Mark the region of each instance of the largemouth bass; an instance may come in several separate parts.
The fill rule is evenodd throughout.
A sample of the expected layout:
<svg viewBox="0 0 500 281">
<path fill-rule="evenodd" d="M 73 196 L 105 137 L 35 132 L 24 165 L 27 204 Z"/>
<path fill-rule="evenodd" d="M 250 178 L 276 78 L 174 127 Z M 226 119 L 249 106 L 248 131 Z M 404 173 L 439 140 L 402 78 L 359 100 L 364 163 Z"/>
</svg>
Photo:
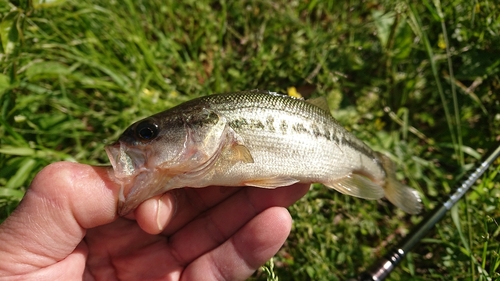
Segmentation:
<svg viewBox="0 0 500 281">
<path fill-rule="evenodd" d="M 300 182 L 307 183 L 321 183 L 344 194 L 367 199 L 379 199 L 385 196 L 390 202 L 410 214 L 419 213 L 421 202 L 418 192 L 396 181 L 393 165 L 389 158 L 372 150 L 340 125 L 331 115 L 326 103 L 316 99 L 306 101 L 270 92 L 254 90 L 245 92 L 213 95 L 197 98 L 132 124 L 114 144 L 106 147 L 106 151 L 114 170 L 115 181 L 120 184 L 119 215 L 125 215 L 147 199 L 175 188 L 190 187 L 200 188 L 213 185 L 222 186 L 251 186 L 263 188 L 276 188 Z"/>
</svg>

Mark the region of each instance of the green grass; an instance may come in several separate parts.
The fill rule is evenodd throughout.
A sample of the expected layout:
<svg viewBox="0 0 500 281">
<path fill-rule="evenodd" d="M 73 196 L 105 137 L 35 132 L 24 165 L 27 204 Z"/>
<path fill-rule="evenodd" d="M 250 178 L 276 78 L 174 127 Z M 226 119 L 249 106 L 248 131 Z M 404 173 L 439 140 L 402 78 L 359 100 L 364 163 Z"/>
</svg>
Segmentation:
<svg viewBox="0 0 500 281">
<path fill-rule="evenodd" d="M 426 211 L 446 198 L 459 178 L 491 147 L 500 142 L 500 6 L 494 1 L 368 1 L 357 3 L 350 1 L 176 1 L 162 0 L 114 1 L 68 0 L 39 5 L 40 0 L 4 1 L 0 3 L 0 106 L 0 221 L 6 218 L 18 203 L 36 172 L 51 162 L 68 160 L 91 164 L 108 164 L 103 147 L 114 140 L 131 122 L 200 95 L 257 88 L 283 91 L 292 85 L 304 93 L 314 88 L 313 95 L 326 96 L 336 119 L 372 147 L 389 155 L 399 166 L 398 178 L 422 192 Z M 358 275 L 407 233 L 422 218 L 407 216 L 384 201 L 374 202 L 354 199 L 316 185 L 304 198 L 290 208 L 295 221 L 292 233 L 285 246 L 267 266 L 255 274 L 253 280 L 344 280 Z M 436 227 L 393 273 L 389 280 L 500 280 L 500 170 L 498 160 L 476 186 Z"/>
</svg>

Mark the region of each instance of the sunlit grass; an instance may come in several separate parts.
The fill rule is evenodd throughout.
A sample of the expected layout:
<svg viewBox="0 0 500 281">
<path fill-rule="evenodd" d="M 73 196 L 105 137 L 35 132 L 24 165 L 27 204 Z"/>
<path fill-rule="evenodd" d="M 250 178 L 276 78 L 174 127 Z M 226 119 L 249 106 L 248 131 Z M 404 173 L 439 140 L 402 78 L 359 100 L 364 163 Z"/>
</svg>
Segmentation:
<svg viewBox="0 0 500 281">
<path fill-rule="evenodd" d="M 500 12 L 495 1 L 453 2 L 383 1 L 352 3 L 348 1 L 171 1 L 167 0 L 113 1 L 55 1 L 50 5 L 31 7 L 28 1 L 0 2 L 0 102 L 0 220 L 5 219 L 19 202 L 36 172 L 49 163 L 64 160 L 95 164 L 108 164 L 103 148 L 117 137 L 131 122 L 200 95 L 257 88 L 285 92 L 293 86 L 301 93 L 326 96 L 334 116 L 347 128 L 375 149 L 385 153 L 399 165 L 398 178 L 422 192 L 426 210 L 436 207 L 452 190 L 460 175 L 466 173 L 487 149 L 500 141 L 500 38 Z M 347 197 L 318 185 L 290 209 L 295 222 L 289 239 L 274 260 L 255 275 L 254 280 L 343 280 L 357 276 L 416 224 L 422 216 L 408 216 L 385 201 L 373 202 Z M 498 161 L 463 201 L 458 204 L 391 276 L 389 280 L 494 280 L 499 277 L 500 190 Z"/>
</svg>

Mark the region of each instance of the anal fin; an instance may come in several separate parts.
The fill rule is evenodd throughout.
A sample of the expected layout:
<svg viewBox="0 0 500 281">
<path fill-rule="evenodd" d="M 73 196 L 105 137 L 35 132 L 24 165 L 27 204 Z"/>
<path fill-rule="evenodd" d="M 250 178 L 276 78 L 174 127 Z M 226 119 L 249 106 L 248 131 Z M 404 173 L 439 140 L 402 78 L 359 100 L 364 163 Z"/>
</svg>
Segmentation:
<svg viewBox="0 0 500 281">
<path fill-rule="evenodd" d="M 246 186 L 252 186 L 262 188 L 273 189 L 279 187 L 291 185 L 300 181 L 296 179 L 289 177 L 284 177 L 286 176 L 280 177 L 278 175 L 278 177 L 255 179 L 249 181 L 245 181 L 244 184 Z"/>
<path fill-rule="evenodd" d="M 368 178 L 364 176 L 357 174 L 351 174 L 351 175 L 326 183 L 322 183 L 328 187 L 334 189 L 344 194 L 365 199 L 374 200 L 384 197 L 384 191 L 383 187 L 375 183 Z"/>
</svg>

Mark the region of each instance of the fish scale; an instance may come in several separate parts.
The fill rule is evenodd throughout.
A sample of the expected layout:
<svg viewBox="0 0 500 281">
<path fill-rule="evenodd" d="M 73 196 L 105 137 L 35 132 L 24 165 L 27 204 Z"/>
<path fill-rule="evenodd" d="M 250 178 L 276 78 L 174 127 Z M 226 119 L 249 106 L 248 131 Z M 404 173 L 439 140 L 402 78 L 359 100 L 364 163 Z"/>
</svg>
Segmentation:
<svg viewBox="0 0 500 281">
<path fill-rule="evenodd" d="M 229 95 L 227 99 L 214 99 L 218 96 L 207 96 L 207 104 L 217 104 L 213 107 L 217 107 L 222 100 L 224 105 L 232 104 L 232 106 L 225 106 L 217 111 L 229 119 L 258 120 L 262 125 L 269 116 L 274 119 L 273 129 L 278 124 L 286 123 L 286 131 L 280 130 L 276 131 L 265 125 L 259 126 L 251 125 L 256 122 L 247 121 L 245 126 L 233 127 L 243 138 L 254 158 L 258 155 L 262 160 L 252 164 L 242 164 L 237 166 L 248 171 L 249 166 L 257 166 L 261 163 L 271 163 L 274 168 L 281 167 L 284 171 L 278 170 L 282 175 L 294 168 L 301 179 L 320 180 L 320 174 L 323 178 L 327 176 L 335 179 L 345 176 L 345 171 L 338 168 L 346 166 L 351 170 L 356 168 L 363 171 L 363 166 L 354 164 L 362 161 L 358 159 L 368 158 L 364 162 L 374 164 L 367 168 L 375 172 L 373 178 L 382 183 L 385 176 L 385 172 L 372 153 L 368 153 L 364 145 L 356 143 L 357 147 L 363 147 L 364 154 L 361 158 L 355 159 L 344 157 L 341 146 L 354 146 L 352 141 L 345 139 L 346 131 L 341 127 L 336 128 L 330 125 L 337 123 L 327 112 L 313 105 L 303 102 L 296 103 L 296 99 L 250 92 L 242 96 Z M 268 167 L 255 167 L 255 175 L 270 174 Z M 314 126 L 327 128 L 322 131 L 330 131 L 319 136 L 314 135 L 312 128 Z M 299 169 L 296 164 L 305 162 L 317 167 L 317 169 Z M 284 151 L 301 151 L 286 157 L 280 157 Z M 336 136 L 325 139 L 323 135 Z M 301 130 L 297 129 L 298 125 L 305 129 Z M 350 147 L 344 147 L 344 150 L 350 150 Z M 242 177 L 238 175 L 234 177 Z"/>
<path fill-rule="evenodd" d="M 210 185 L 231 186 L 251 186 L 263 188 L 275 188 L 299 182 L 310 183 L 321 183 L 342 193 L 367 199 L 379 199 L 385 195 L 392 203 L 409 213 L 417 213 L 420 208 L 420 197 L 416 191 L 398 182 L 395 178 L 392 162 L 385 156 L 372 150 L 340 125 L 331 115 L 324 99 L 302 100 L 265 91 L 250 91 L 206 96 L 192 100 L 132 124 L 113 145 L 105 148 L 114 168 L 115 181 L 121 185 L 120 214 L 125 214 L 149 198 L 175 188 L 190 187 L 202 188 Z"/>
</svg>

